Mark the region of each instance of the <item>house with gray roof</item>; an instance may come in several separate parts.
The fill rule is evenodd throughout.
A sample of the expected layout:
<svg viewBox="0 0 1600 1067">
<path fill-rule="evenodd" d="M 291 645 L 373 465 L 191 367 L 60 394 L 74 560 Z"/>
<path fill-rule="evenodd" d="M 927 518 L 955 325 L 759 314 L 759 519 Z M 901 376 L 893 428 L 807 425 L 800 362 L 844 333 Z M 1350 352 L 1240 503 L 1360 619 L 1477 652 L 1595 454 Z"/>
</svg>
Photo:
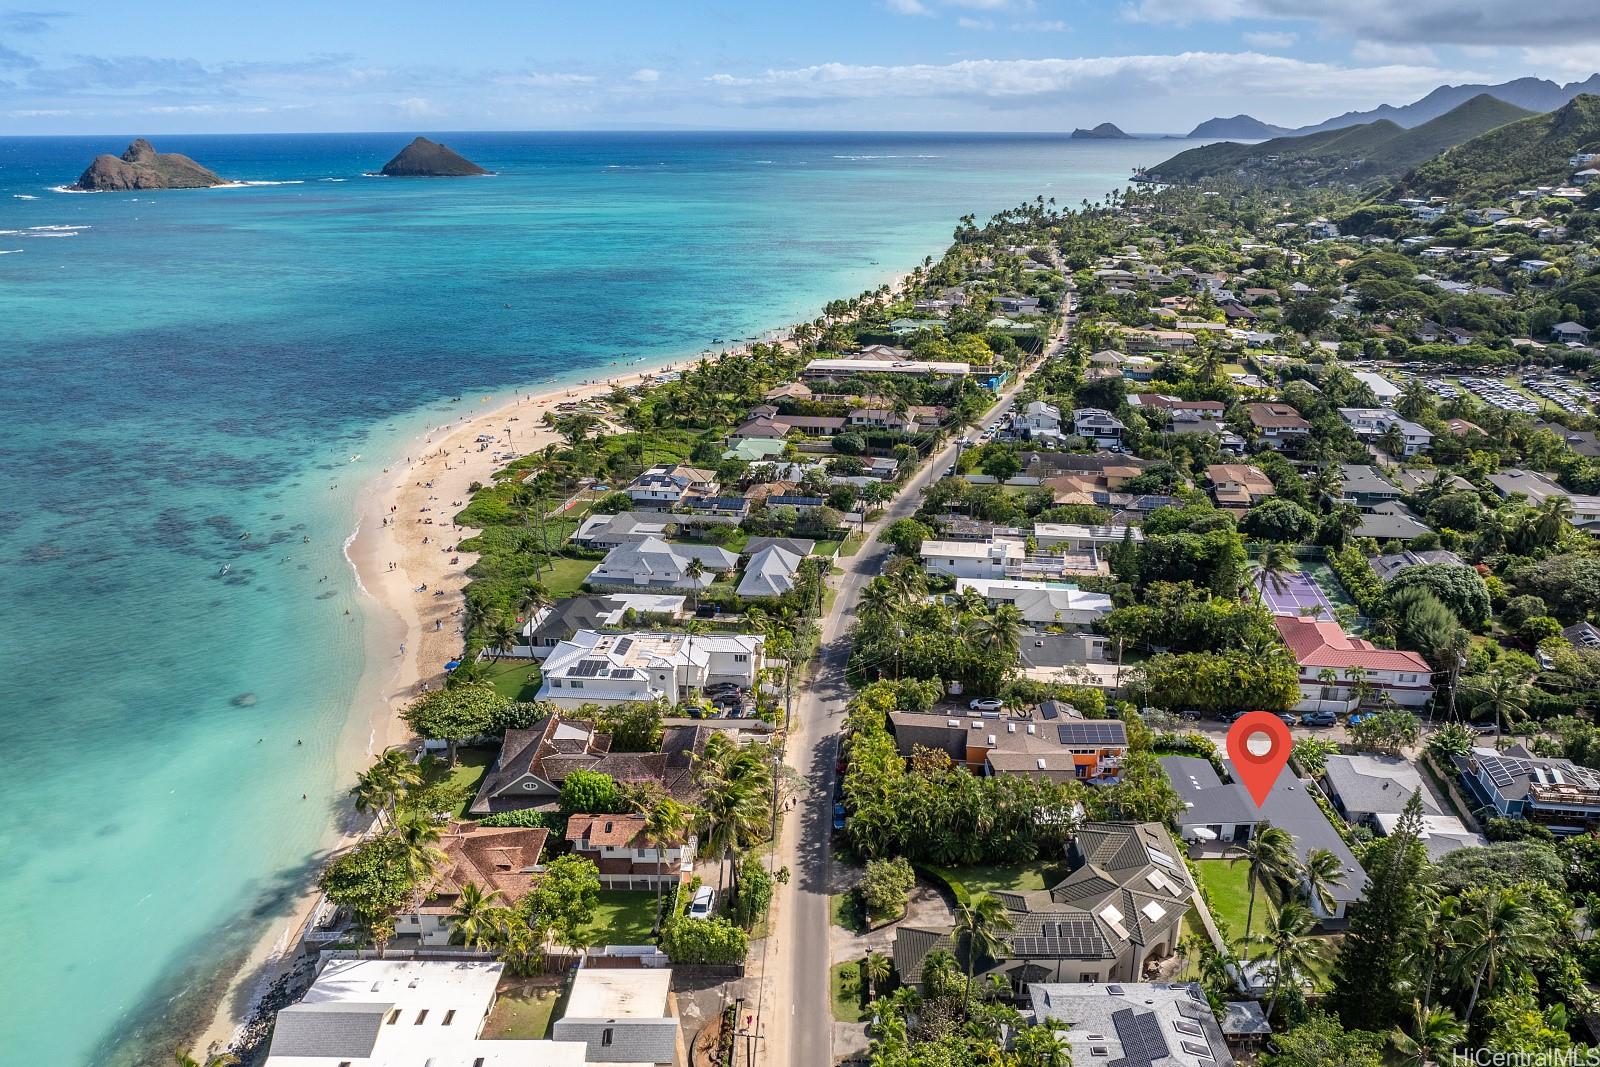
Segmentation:
<svg viewBox="0 0 1600 1067">
<path fill-rule="evenodd" d="M 640 541 L 653 537 L 663 539 L 669 535 L 673 524 L 670 517 L 661 513 L 620 512 L 615 514 L 589 515 L 571 537 L 573 543 L 589 548 L 607 550 L 622 544 Z"/>
<path fill-rule="evenodd" d="M 1475 747 L 1465 756 L 1451 757 L 1470 799 L 1491 810 L 1494 815 L 1525 819 L 1542 824 L 1559 836 L 1600 829 L 1600 771 L 1578 765 L 1565 758 L 1538 757 L 1518 743 L 1502 751 L 1485 747 Z"/>
<path fill-rule="evenodd" d="M 1475 489 L 1470 482 L 1458 475 L 1435 468 L 1417 467 L 1408 467 L 1390 472 L 1390 477 L 1405 495 L 1415 495 L 1431 485 L 1438 479 L 1442 478 L 1451 491 L 1470 491 Z"/>
<path fill-rule="evenodd" d="M 1340 468 L 1342 493 L 1344 498 L 1363 510 L 1368 510 L 1379 504 L 1397 500 L 1403 495 L 1401 489 L 1370 465 L 1342 464 Z"/>
<path fill-rule="evenodd" d="M 1411 567 L 1434 563 L 1463 564 L 1463 560 L 1454 553 L 1446 550 L 1415 551 L 1408 549 L 1393 553 L 1382 553 L 1369 559 L 1369 566 L 1380 580 L 1387 582 Z"/>
<path fill-rule="evenodd" d="M 1312 850 L 1326 850 L 1337 858 L 1345 880 L 1329 888 L 1334 905 L 1330 914 L 1313 900 L 1312 909 L 1323 921 L 1343 920 L 1348 906 L 1361 900 L 1367 881 L 1366 874 L 1302 781 L 1286 768 L 1281 772 L 1264 802 L 1258 807 L 1242 784 L 1232 778 L 1231 762 L 1223 760 L 1230 779 L 1224 782 L 1209 760 L 1184 756 L 1161 757 L 1160 762 L 1185 806 L 1177 816 L 1181 836 L 1187 841 L 1205 843 L 1245 843 L 1254 832 L 1257 823 L 1264 821 L 1289 832 L 1294 839 L 1296 853 L 1302 864 Z"/>
<path fill-rule="evenodd" d="M 611 593 L 563 598 L 532 613 L 521 627 L 521 642 L 511 650 L 511 655 L 540 659 L 546 658 L 554 648 L 583 630 L 632 629 L 639 625 L 673 620 L 683 615 L 685 598 L 681 595 L 624 593 Z"/>
<path fill-rule="evenodd" d="M 666 542 L 652 536 L 640 541 L 621 544 L 610 550 L 604 559 L 588 576 L 586 583 L 594 588 L 702 590 L 710 586 L 719 574 L 731 571 L 737 566 L 737 555 L 714 545 Z M 699 563 L 698 574 L 692 573 L 695 560 Z"/>
<path fill-rule="evenodd" d="M 1088 823 L 1084 823 L 1067 849 L 1069 876 L 1050 890 L 997 892 L 1014 926 L 1001 934 L 1008 948 L 1003 959 L 975 959 L 974 972 L 981 978 L 994 973 L 1006 979 L 1015 993 L 1023 994 L 1036 982 L 1134 982 L 1145 973 L 1146 965 L 1169 957 L 1176 947 L 1182 918 L 1196 891 L 1168 830 L 1159 823 Z M 901 926 L 892 947 L 896 971 L 905 983 L 920 988 L 923 962 L 934 949 L 951 950 L 966 967 L 967 942 L 950 930 Z"/>
<path fill-rule="evenodd" d="M 1350 755 L 1337 754 L 1326 757 L 1323 781 L 1329 798 L 1337 811 L 1352 823 L 1371 823 L 1378 814 L 1401 814 L 1412 795 L 1420 792 L 1424 814 L 1442 814 L 1431 792 L 1423 785 L 1420 773 L 1414 764 L 1399 756 L 1358 753 Z"/>
<path fill-rule="evenodd" d="M 772 542 L 756 550 L 750 557 L 736 591 L 739 596 L 754 599 L 780 598 L 794 588 L 798 570 L 806 555 Z"/>
<path fill-rule="evenodd" d="M 1049 1025 L 1068 1048 L 1074 1064 L 1106 1063 L 1110 1067 L 1231 1067 L 1234 1062 L 1219 1023 L 1198 983 L 1059 984 L 1040 982 L 1028 988 L 1035 1025 Z"/>
<path fill-rule="evenodd" d="M 1351 536 L 1358 538 L 1371 538 L 1378 541 L 1409 541 L 1434 531 L 1424 523 L 1409 509 L 1397 501 L 1391 501 L 1377 506 L 1362 515 L 1360 525 L 1351 532 Z"/>
<path fill-rule="evenodd" d="M 679 1027 L 669 1005 L 672 971 L 664 968 L 618 968 L 581 967 L 573 977 L 562 1016 L 552 1024 L 551 1037 L 557 1042 L 583 1042 L 589 1063 L 666 1064 L 674 1063 Z"/>
</svg>

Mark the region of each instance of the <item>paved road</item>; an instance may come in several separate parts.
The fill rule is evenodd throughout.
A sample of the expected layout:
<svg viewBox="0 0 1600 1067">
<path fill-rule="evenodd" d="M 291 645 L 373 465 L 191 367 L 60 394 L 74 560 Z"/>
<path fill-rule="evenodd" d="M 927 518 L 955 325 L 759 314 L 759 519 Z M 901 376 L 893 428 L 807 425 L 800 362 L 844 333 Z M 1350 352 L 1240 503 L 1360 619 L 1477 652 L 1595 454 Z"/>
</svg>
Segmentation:
<svg viewBox="0 0 1600 1067">
<path fill-rule="evenodd" d="M 769 1064 L 797 1067 L 829 1067 L 834 1062 L 831 1047 L 832 1025 L 829 971 L 832 791 L 839 733 L 851 691 L 844 678 L 850 651 L 849 632 L 863 587 L 881 572 L 891 549 L 875 540 L 882 527 L 917 511 L 923 491 L 953 463 L 959 443 L 953 443 L 934 456 L 886 507 L 880 519 L 867 529 L 867 541 L 855 555 L 838 559 L 844 570 L 832 610 L 821 620 L 820 651 L 812 682 L 798 692 L 786 753 L 787 760 L 810 784 L 786 820 L 776 862 L 789 867 L 792 881 L 777 896 L 773 943 L 768 948 L 772 962 L 765 981 L 761 1051 Z M 978 424 L 984 428 L 1001 420 L 1027 376 L 1020 375 Z M 1045 354 L 1046 360 L 1060 351 L 1061 338 L 1057 337 Z"/>
</svg>

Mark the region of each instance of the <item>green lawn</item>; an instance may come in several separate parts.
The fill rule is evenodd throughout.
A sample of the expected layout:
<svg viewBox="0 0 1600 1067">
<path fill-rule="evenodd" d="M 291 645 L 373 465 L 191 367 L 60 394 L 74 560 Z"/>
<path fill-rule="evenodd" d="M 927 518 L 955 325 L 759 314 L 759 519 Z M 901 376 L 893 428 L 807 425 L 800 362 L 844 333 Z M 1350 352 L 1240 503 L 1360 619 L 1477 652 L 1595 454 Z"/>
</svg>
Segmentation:
<svg viewBox="0 0 1600 1067">
<path fill-rule="evenodd" d="M 1197 860 L 1194 865 L 1207 890 L 1210 907 L 1214 917 L 1227 927 L 1225 934 L 1231 941 L 1244 935 L 1249 898 L 1247 879 L 1248 867 L 1245 863 L 1231 864 L 1225 860 Z M 1274 909 L 1267 893 L 1258 886 L 1252 933 L 1258 933 L 1265 929 L 1265 921 Z"/>
<path fill-rule="evenodd" d="M 833 924 L 852 933 L 863 933 L 865 926 L 860 900 L 856 893 L 852 891 L 830 896 L 830 913 Z"/>
<path fill-rule="evenodd" d="M 861 532 L 854 532 L 847 535 L 838 551 L 838 555 L 845 556 L 852 556 L 856 554 L 865 542 Z"/>
<path fill-rule="evenodd" d="M 541 569 L 540 578 L 550 596 L 557 599 L 574 595 L 579 591 L 584 581 L 597 564 L 595 560 L 575 559 L 557 557 L 552 559 L 548 568 Z"/>
<path fill-rule="evenodd" d="M 587 940 L 589 945 L 647 945 L 655 943 L 651 933 L 655 917 L 656 893 L 648 891 L 601 890 L 594 920 L 589 929 Z M 670 894 L 663 894 L 664 907 L 671 907 Z"/>
<path fill-rule="evenodd" d="M 548 1037 L 551 1022 L 562 996 L 563 988 L 561 984 L 552 984 L 547 980 L 539 983 L 525 982 L 500 989 L 493 1009 L 483 1028 L 483 1038 L 497 1040 L 539 1040 Z"/>
<path fill-rule="evenodd" d="M 539 662 L 534 660 L 505 658 L 497 661 L 486 662 L 481 669 L 481 677 L 492 685 L 499 694 L 513 701 L 533 702 L 542 683 Z"/>
<path fill-rule="evenodd" d="M 833 966 L 830 971 L 830 987 L 834 1020 L 844 1022 L 858 1022 L 869 1017 L 859 961 L 849 961 Z"/>
<path fill-rule="evenodd" d="M 466 797 L 454 815 L 458 818 L 465 818 L 467 808 L 470 804 L 482 779 L 492 765 L 497 755 L 497 751 L 481 748 L 457 748 L 457 765 L 453 768 L 449 767 L 447 754 L 440 754 L 438 764 L 439 770 L 432 776 L 431 781 L 449 780 L 467 788 Z"/>
<path fill-rule="evenodd" d="M 1039 862 L 1001 867 L 946 868 L 937 870 L 957 891 L 957 897 L 964 895 L 968 898 L 987 892 L 1044 890 L 1056 884 L 1066 875 L 1057 865 Z"/>
</svg>

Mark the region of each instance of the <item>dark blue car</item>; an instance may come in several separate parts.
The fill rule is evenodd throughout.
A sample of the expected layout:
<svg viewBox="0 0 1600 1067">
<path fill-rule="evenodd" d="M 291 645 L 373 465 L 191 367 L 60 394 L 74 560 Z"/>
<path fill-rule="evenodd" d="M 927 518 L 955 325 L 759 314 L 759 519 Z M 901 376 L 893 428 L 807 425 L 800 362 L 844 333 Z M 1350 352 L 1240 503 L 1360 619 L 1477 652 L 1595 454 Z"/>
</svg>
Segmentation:
<svg viewBox="0 0 1600 1067">
<path fill-rule="evenodd" d="M 844 830 L 846 817 L 844 804 L 841 802 L 835 802 L 833 806 L 833 811 L 832 826 L 835 831 L 840 831 Z"/>
</svg>

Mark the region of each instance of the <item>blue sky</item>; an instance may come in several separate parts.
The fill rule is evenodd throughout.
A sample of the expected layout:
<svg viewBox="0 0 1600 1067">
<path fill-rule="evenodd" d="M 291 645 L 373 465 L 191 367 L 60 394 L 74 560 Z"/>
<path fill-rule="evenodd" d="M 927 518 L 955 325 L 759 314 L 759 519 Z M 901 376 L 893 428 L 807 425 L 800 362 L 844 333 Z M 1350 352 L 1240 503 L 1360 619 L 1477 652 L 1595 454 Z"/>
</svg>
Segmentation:
<svg viewBox="0 0 1600 1067">
<path fill-rule="evenodd" d="M 1600 70 L 1600 25 L 1593 0 L 1545 0 L 1523 8 L 1486 0 L 808 0 L 797 3 L 659 0 L 277 1 L 259 5 L 181 0 L 66 2 L 58 7 L 0 8 L 0 134 L 711 127 L 764 129 L 1063 130 L 1110 120 L 1133 132 L 1184 132 L 1202 118 L 1246 112 L 1284 126 L 1315 122 L 1349 109 L 1411 101 L 1441 82 L 1493 82 L 1530 74 L 1569 82 Z"/>
</svg>

